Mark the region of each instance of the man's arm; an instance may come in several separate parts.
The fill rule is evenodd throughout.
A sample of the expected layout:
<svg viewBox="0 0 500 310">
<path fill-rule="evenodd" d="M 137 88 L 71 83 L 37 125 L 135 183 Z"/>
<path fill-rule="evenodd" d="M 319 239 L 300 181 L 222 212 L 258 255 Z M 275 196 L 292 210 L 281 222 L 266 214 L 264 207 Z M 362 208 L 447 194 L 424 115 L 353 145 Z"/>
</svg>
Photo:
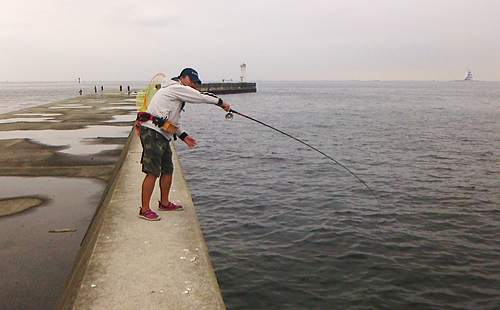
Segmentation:
<svg viewBox="0 0 500 310">
<path fill-rule="evenodd" d="M 201 92 L 195 89 L 188 86 L 180 85 L 173 85 L 171 89 L 172 94 L 182 101 L 193 103 L 209 103 L 214 104 L 219 106 L 226 111 L 229 112 L 231 109 L 230 105 L 222 100 L 222 99 L 211 93 Z"/>
</svg>

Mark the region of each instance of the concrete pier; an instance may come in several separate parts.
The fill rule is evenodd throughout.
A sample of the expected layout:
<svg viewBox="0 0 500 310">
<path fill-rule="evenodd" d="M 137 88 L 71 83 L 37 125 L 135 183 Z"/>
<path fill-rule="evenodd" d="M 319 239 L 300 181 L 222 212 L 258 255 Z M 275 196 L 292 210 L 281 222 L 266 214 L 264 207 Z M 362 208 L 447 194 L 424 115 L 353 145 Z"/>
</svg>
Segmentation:
<svg viewBox="0 0 500 310">
<path fill-rule="evenodd" d="M 135 134 L 131 136 L 130 147 L 119 174 L 88 234 L 68 286 L 57 308 L 60 309 L 226 309 L 223 300 L 196 214 L 195 208 L 180 166 L 178 157 L 174 151 L 175 172 L 170 200 L 184 206 L 184 211 L 158 212 L 163 219 L 153 222 L 137 218 L 140 202 L 140 195 L 143 176 L 139 165 L 142 149 L 139 138 Z M 152 198 L 153 204 L 160 198 L 157 190 Z"/>
<path fill-rule="evenodd" d="M 257 92 L 256 83 L 241 82 L 239 83 L 232 83 L 225 82 L 227 83 L 205 83 L 200 85 L 199 89 L 202 91 L 210 92 L 218 95 L 223 94 L 248 93 L 253 92 Z"/>
<path fill-rule="evenodd" d="M 1 309 L 20 309 L 51 308 L 57 303 L 56 309 L 226 309 L 223 300 L 188 188 L 177 156 L 174 149 L 175 169 L 171 200 L 185 206 L 185 211 L 161 212 L 162 221 L 152 222 L 138 218 L 142 180 L 140 160 L 142 149 L 133 125 L 135 116 L 135 97 L 122 92 L 88 95 L 0 115 L 0 177 L 5 179 L 0 198 L 0 219 L 2 270 L 11 272 L 2 273 L 0 303 Z M 20 195 L 13 189 L 33 187 L 31 180 L 38 180 L 45 191 L 62 191 L 60 202 L 51 194 L 37 193 L 37 187 L 33 188 L 34 194 Z M 92 197 L 96 204 L 89 206 L 85 194 L 103 185 L 102 198 Z M 156 210 L 159 193 L 155 191 L 151 207 Z M 74 191 L 65 190 L 65 184 L 77 184 Z M 88 188 L 78 187 L 83 180 Z"/>
</svg>

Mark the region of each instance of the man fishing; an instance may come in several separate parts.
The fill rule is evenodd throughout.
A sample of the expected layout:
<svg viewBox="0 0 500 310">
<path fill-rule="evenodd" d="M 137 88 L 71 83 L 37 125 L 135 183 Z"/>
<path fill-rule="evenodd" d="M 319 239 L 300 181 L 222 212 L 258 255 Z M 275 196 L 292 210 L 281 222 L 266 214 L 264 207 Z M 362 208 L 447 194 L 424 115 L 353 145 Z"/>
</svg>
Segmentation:
<svg viewBox="0 0 500 310">
<path fill-rule="evenodd" d="M 146 220 L 160 220 L 160 216 L 150 208 L 150 201 L 158 178 L 159 178 L 160 192 L 159 211 L 180 211 L 184 208 L 169 201 L 169 195 L 172 182 L 173 169 L 172 152 L 169 144 L 172 139 L 178 137 L 190 147 L 196 147 L 196 140 L 185 132 L 180 125 L 181 112 L 186 102 L 193 103 L 205 103 L 217 105 L 228 112 L 232 109 L 229 104 L 213 94 L 199 92 L 196 87 L 201 84 L 197 71 L 191 68 L 185 68 L 178 77 L 163 80 L 161 87 L 152 98 L 147 112 L 138 112 L 138 127 L 143 151 L 141 160 L 142 170 L 146 175 L 142 187 L 142 202 L 139 217 Z"/>
</svg>

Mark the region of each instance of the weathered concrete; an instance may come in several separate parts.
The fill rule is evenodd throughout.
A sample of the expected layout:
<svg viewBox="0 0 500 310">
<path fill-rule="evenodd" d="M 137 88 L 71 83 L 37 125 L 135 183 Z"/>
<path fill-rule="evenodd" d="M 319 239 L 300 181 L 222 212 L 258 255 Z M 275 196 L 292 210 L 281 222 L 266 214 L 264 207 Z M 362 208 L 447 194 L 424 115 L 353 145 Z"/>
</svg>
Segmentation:
<svg viewBox="0 0 500 310">
<path fill-rule="evenodd" d="M 109 191 L 107 184 L 111 184 L 120 161 L 134 122 L 136 108 L 135 96 L 124 92 L 113 92 L 87 95 L 24 109 L 0 115 L 0 255 L 2 259 L 0 263 L 1 275 L 0 309 L 53 309 L 63 290 L 82 240 L 102 197 Z M 56 234 L 52 232 L 65 232 Z"/>
<path fill-rule="evenodd" d="M 88 235 L 83 250 L 88 252 L 81 256 L 67 290 L 59 305 L 58 309 L 221 309 L 225 307 L 191 198 L 176 153 L 174 152 L 175 171 L 171 195 L 171 201 L 184 205 L 185 211 L 161 212 L 162 220 L 156 222 L 143 220 L 137 217 L 140 204 L 140 195 L 143 176 L 139 163 L 142 150 L 139 138 L 132 134 L 130 147 L 121 171 L 117 176 L 115 185 L 109 193 L 109 198 L 102 207 Z M 153 202 L 158 200 L 159 194 L 157 190 L 153 196 Z"/>
<path fill-rule="evenodd" d="M 71 272 L 64 270 L 63 277 L 69 274 L 68 282 L 56 309 L 225 309 L 194 207 L 176 155 L 175 160 L 176 169 L 171 199 L 185 206 L 185 211 L 162 213 L 162 221 L 150 222 L 137 218 L 143 175 L 139 162 L 142 149 L 130 116 L 135 110 L 134 96 L 126 93 L 100 93 L 70 99 L 0 115 L 0 176 L 29 178 L 50 177 L 97 179 L 104 181 L 107 185 L 94 218 L 80 248 Z M 9 196 L 9 188 L 2 188 L 4 194 L 0 200 L 0 219 L 4 220 L 3 226 L 12 236 L 3 236 L 4 246 L 17 239 L 15 221 L 9 221 L 13 226 L 5 226 L 5 220 L 17 216 L 25 220 L 36 213 L 29 211 L 44 207 L 37 204 L 47 197 L 29 196 Z M 67 237 L 57 241 L 57 249 L 72 246 L 64 242 L 73 242 L 75 253 L 63 257 L 70 263 L 75 257 L 81 237 L 75 243 L 70 236 L 83 235 L 84 230 L 75 231 L 73 225 L 43 228 L 46 233 L 69 232 L 55 235 Z M 74 154 L 68 151 L 74 144 L 80 144 L 84 147 L 104 147 L 104 151 Z M 36 265 L 48 271 L 64 269 L 52 260 L 49 265 L 44 265 L 39 258 Z M 56 302 L 37 303 L 36 297 L 22 295 L 31 308 Z M 16 246 L 2 248 L 11 258 L 6 262 L 16 261 Z M 26 291 L 27 283 L 4 289 L 4 296 L 13 296 L 7 289 Z M 51 292 L 41 291 L 39 295 L 53 299 Z M 41 246 L 52 255 L 57 251 L 53 248 Z M 44 218 L 36 218 L 37 226 L 43 226 Z M 66 215 L 71 214 L 70 210 L 60 209 Z M 50 239 L 50 244 L 54 248 L 56 239 Z M 152 201 L 159 200 L 157 191 Z M 116 128 L 121 131 L 114 138 Z M 25 138 L 32 135 L 41 139 Z M 35 283 L 31 283 L 30 289 L 34 289 Z M 69 200 L 73 193 L 67 192 Z M 3 283 L 12 283 L 8 278 Z M 109 144 L 117 148 L 106 148 Z M 121 132 L 125 129 L 125 137 Z M 73 253 L 69 250 L 63 253 Z"/>
<path fill-rule="evenodd" d="M 0 114 L 0 176 L 55 176 L 97 178 L 107 181 L 115 168 L 117 159 L 120 155 L 121 149 L 105 151 L 97 154 L 81 155 L 76 156 L 60 152 L 68 146 L 43 144 L 30 139 L 16 137 L 15 132 L 47 132 L 46 136 L 48 137 L 58 132 L 66 133 L 70 138 L 76 130 L 83 130 L 91 126 L 101 128 L 103 133 L 106 127 L 112 128 L 118 126 L 132 126 L 133 122 L 113 120 L 118 115 L 129 116 L 131 109 L 135 109 L 135 103 L 131 102 L 128 106 L 121 103 L 125 100 L 133 101 L 135 97 L 122 93 L 105 93 L 88 95 L 8 113 Z M 102 145 L 109 144 L 124 145 L 126 138 L 105 138 L 97 132 L 93 138 L 84 137 L 86 144 Z M 9 138 L 10 134 L 15 138 Z"/>
<path fill-rule="evenodd" d="M 42 204 L 43 200 L 38 198 L 26 197 L 21 198 L 5 199 L 0 199 L 0 216 L 3 216 L 17 213 Z"/>
</svg>

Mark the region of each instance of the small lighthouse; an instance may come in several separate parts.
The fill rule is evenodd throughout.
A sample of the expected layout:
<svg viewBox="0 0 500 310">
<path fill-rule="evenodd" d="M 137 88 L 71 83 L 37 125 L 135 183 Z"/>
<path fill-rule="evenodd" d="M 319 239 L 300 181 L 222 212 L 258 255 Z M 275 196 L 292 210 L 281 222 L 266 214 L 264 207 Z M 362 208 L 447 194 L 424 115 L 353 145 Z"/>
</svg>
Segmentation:
<svg viewBox="0 0 500 310">
<path fill-rule="evenodd" d="M 246 69 L 247 65 L 244 63 L 243 62 L 240 66 L 241 70 L 240 82 L 244 83 L 245 81 L 246 83 Z"/>
<path fill-rule="evenodd" d="M 204 83 L 198 86 L 198 90 L 204 92 L 208 92 L 216 94 L 216 95 L 221 94 L 226 94 L 245 93 L 256 92 L 257 90 L 256 83 L 253 82 L 251 83 L 246 82 L 246 69 L 247 65 L 243 62 L 240 66 L 241 70 L 240 82 L 227 82 L 224 80 L 222 80 L 222 83 Z"/>
</svg>

